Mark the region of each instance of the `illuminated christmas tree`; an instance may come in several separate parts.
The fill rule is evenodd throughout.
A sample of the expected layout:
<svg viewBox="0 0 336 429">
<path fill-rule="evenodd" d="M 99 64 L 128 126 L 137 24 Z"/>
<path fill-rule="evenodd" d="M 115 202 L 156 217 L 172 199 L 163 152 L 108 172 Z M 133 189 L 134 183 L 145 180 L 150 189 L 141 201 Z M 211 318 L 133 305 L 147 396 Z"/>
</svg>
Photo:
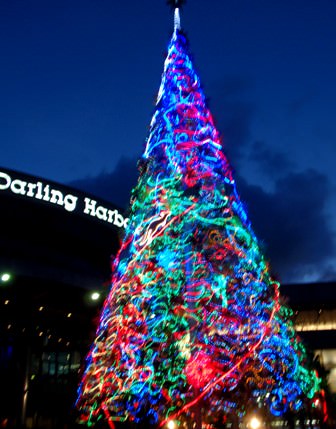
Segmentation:
<svg viewBox="0 0 336 429">
<path fill-rule="evenodd" d="M 279 302 L 279 284 L 273 280 L 236 189 L 231 168 L 223 152 L 219 134 L 215 127 L 190 55 L 187 40 L 180 28 L 179 10 L 175 8 L 175 28 L 169 46 L 156 105 L 144 154 L 139 162 L 140 177 L 132 193 L 130 219 L 122 245 L 113 266 L 112 287 L 104 304 L 94 343 L 88 356 L 77 403 L 83 423 L 92 424 L 102 419 L 114 427 L 114 421 L 125 420 L 137 422 L 146 421 L 158 427 L 164 426 L 169 420 L 184 421 L 194 418 L 195 406 L 207 408 L 207 415 L 202 418 L 209 421 L 232 413 L 241 418 L 252 405 L 266 409 L 276 416 L 300 408 L 304 399 L 313 399 L 318 393 L 319 381 L 315 373 L 307 369 L 305 348 L 296 337 L 288 309 Z"/>
</svg>

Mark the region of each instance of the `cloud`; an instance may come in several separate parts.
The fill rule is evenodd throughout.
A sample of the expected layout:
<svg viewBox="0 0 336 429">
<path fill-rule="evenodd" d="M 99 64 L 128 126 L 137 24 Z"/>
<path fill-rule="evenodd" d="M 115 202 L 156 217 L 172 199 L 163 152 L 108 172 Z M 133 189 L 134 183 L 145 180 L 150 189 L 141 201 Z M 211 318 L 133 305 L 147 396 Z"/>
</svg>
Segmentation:
<svg viewBox="0 0 336 429">
<path fill-rule="evenodd" d="M 262 245 L 273 272 L 282 282 L 330 281 L 335 279 L 336 267 L 335 263 L 336 249 L 335 235 L 332 224 L 328 216 L 332 199 L 332 183 L 329 177 L 315 169 L 310 169 L 299 171 L 297 166 L 288 153 L 269 146 L 264 141 L 256 141 L 246 148 L 246 164 L 250 166 L 250 171 L 237 177 L 242 198 L 247 204 L 249 213 L 258 238 L 262 240 Z M 258 178 L 257 185 L 252 185 L 249 181 L 250 177 Z M 254 165 L 257 175 L 251 173 Z"/>
<path fill-rule="evenodd" d="M 275 181 L 274 191 L 267 192 L 260 186 L 250 185 L 242 178 L 237 178 L 238 184 L 238 191 L 246 205 L 255 233 L 261 241 L 266 258 L 270 263 L 271 269 L 275 276 L 283 282 L 296 282 L 322 280 L 326 277 L 330 278 L 330 259 L 335 256 L 334 234 L 329 225 L 325 210 L 331 188 L 328 178 L 318 171 L 312 169 L 297 173 L 290 173 L 286 176 Z"/>
<path fill-rule="evenodd" d="M 88 177 L 67 183 L 67 184 L 83 191 L 90 192 L 96 196 L 111 202 L 122 208 L 127 209 L 130 201 L 131 190 L 136 184 L 138 176 L 137 163 L 138 157 L 121 157 L 115 168 L 112 172 L 103 172 L 94 177 Z"/>
<path fill-rule="evenodd" d="M 290 171 L 295 167 L 295 163 L 289 158 L 288 154 L 277 150 L 268 146 L 265 142 L 261 141 L 256 141 L 252 143 L 249 153 L 248 151 L 248 161 L 254 162 L 262 173 L 270 178 L 282 176 Z"/>
</svg>

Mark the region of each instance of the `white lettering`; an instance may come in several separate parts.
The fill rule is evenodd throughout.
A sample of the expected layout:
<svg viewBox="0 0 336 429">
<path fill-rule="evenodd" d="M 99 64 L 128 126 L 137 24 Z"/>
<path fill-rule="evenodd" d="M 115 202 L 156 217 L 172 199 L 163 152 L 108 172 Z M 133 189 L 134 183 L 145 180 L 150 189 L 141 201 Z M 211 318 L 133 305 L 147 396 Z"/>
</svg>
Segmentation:
<svg viewBox="0 0 336 429">
<path fill-rule="evenodd" d="M 11 177 L 5 173 L 1 172 L 0 173 L 0 180 L 3 179 L 5 180 L 5 182 L 3 185 L 0 181 L 0 190 L 8 189 L 10 185 L 11 181 Z"/>
<path fill-rule="evenodd" d="M 41 199 L 43 198 L 42 191 L 42 184 L 41 182 L 37 182 L 37 191 L 35 195 L 36 200 L 37 199 Z"/>
<path fill-rule="evenodd" d="M 61 191 L 54 189 L 50 189 L 50 185 L 48 184 L 45 185 L 40 181 L 33 183 L 18 179 L 13 180 L 9 175 L 5 173 L 0 171 L 0 190 L 4 190 L 9 188 L 14 194 L 23 195 L 29 197 L 33 197 L 37 199 L 49 202 L 53 204 L 64 206 L 65 210 L 70 211 L 75 211 L 76 205 L 78 198 L 70 194 L 66 195 L 65 198 Z"/>
<path fill-rule="evenodd" d="M 94 217 L 95 217 L 96 204 L 97 202 L 86 197 L 84 200 L 85 201 L 85 205 L 84 212 L 85 214 L 89 214 Z"/>
<path fill-rule="evenodd" d="M 114 225 L 118 226 L 119 227 L 123 227 L 124 223 L 124 219 L 122 215 L 120 213 L 116 212 L 115 218 L 114 221 Z"/>
<path fill-rule="evenodd" d="M 45 184 L 39 180 L 35 183 L 28 182 L 17 178 L 13 179 L 10 175 L 4 172 L 0 171 L 0 190 L 9 190 L 15 194 L 33 198 L 61 206 L 69 212 L 73 212 L 76 208 L 78 197 L 71 194 L 64 195 L 60 190 L 52 189 L 49 184 Z M 101 205 L 97 206 L 97 201 L 86 197 L 84 199 L 85 205 L 83 213 L 117 226 L 126 228 L 130 219 L 125 218 L 116 210 L 109 209 Z"/>
<path fill-rule="evenodd" d="M 30 197 L 33 197 L 34 196 L 34 192 L 33 192 L 36 187 L 36 184 L 32 183 L 28 183 L 28 185 L 27 183 L 28 191 L 26 195 Z"/>
<path fill-rule="evenodd" d="M 13 193 L 23 195 L 27 194 L 25 188 L 27 184 L 27 182 L 19 180 L 20 179 L 16 179 L 11 182 L 11 186 L 10 187 Z"/>
<path fill-rule="evenodd" d="M 46 185 L 44 188 L 44 194 L 43 199 L 44 201 L 48 201 L 50 200 L 49 191 L 49 185 Z"/>
<path fill-rule="evenodd" d="M 111 211 L 113 210 L 108 210 L 108 217 L 107 221 L 110 223 L 113 223 L 113 217 L 117 211 L 115 210 Z"/>
<path fill-rule="evenodd" d="M 79 197 L 74 196 L 70 194 L 69 194 L 65 196 L 64 201 L 64 207 L 67 211 L 71 212 L 75 210 L 78 198 Z"/>
<path fill-rule="evenodd" d="M 105 207 L 101 206 L 97 206 L 97 201 L 91 199 L 86 197 L 84 200 L 85 206 L 83 212 L 99 219 L 106 221 L 115 225 L 119 227 L 127 227 L 129 219 L 123 217 L 117 210 L 110 210 Z"/>
<path fill-rule="evenodd" d="M 97 218 L 105 221 L 107 220 L 107 208 L 106 208 L 102 206 L 98 206 L 96 210 L 96 214 Z"/>
<path fill-rule="evenodd" d="M 63 195 L 60 191 L 51 189 L 51 194 L 50 203 L 61 205 L 63 205 Z"/>
</svg>

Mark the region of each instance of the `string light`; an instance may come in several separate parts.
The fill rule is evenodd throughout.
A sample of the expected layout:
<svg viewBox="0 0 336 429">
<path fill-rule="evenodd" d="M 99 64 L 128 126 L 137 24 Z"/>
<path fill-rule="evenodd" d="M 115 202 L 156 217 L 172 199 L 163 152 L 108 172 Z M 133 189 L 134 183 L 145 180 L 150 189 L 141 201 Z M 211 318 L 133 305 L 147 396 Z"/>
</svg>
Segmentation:
<svg viewBox="0 0 336 429">
<path fill-rule="evenodd" d="M 156 107 L 144 153 L 139 162 L 140 178 L 132 193 L 130 221 L 120 250 L 114 262 L 111 290 L 104 304 L 94 343 L 88 355 L 77 402 L 83 421 L 89 424 L 102 418 L 108 420 L 112 429 L 114 420 L 127 419 L 137 422 L 143 419 L 162 426 L 175 419 L 190 415 L 192 407 L 201 401 L 206 402 L 210 414 L 218 412 L 244 412 L 237 393 L 242 386 L 276 415 L 284 414 L 288 408 L 297 409 L 302 406 L 301 397 L 313 398 L 318 392 L 319 380 L 315 373 L 306 369 L 306 351 L 295 335 L 290 310 L 279 303 L 279 283 L 273 281 L 244 207 L 238 195 L 231 168 L 222 150 L 219 133 L 216 129 L 188 51 L 187 41 L 180 31 L 175 30 L 169 46 Z"/>
</svg>

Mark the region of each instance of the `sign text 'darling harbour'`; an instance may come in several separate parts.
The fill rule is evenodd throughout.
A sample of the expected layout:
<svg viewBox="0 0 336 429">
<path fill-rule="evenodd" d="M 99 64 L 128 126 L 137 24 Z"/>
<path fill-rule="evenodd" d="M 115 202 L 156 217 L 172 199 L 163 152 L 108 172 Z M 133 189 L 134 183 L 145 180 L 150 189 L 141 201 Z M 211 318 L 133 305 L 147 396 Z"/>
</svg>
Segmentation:
<svg viewBox="0 0 336 429">
<path fill-rule="evenodd" d="M 60 206 L 69 212 L 73 212 L 81 210 L 83 214 L 95 217 L 101 220 L 114 225 L 120 228 L 127 227 L 128 219 L 123 217 L 117 209 L 108 208 L 102 205 L 99 205 L 97 201 L 88 197 L 83 198 L 77 195 L 73 195 L 72 193 L 67 193 L 56 188 L 47 183 L 40 180 L 34 181 L 29 181 L 21 177 L 13 177 L 13 174 L 9 174 L 8 172 L 0 171 L 0 191 L 8 191 L 20 197 L 21 196 L 43 201 L 50 204 Z"/>
</svg>

